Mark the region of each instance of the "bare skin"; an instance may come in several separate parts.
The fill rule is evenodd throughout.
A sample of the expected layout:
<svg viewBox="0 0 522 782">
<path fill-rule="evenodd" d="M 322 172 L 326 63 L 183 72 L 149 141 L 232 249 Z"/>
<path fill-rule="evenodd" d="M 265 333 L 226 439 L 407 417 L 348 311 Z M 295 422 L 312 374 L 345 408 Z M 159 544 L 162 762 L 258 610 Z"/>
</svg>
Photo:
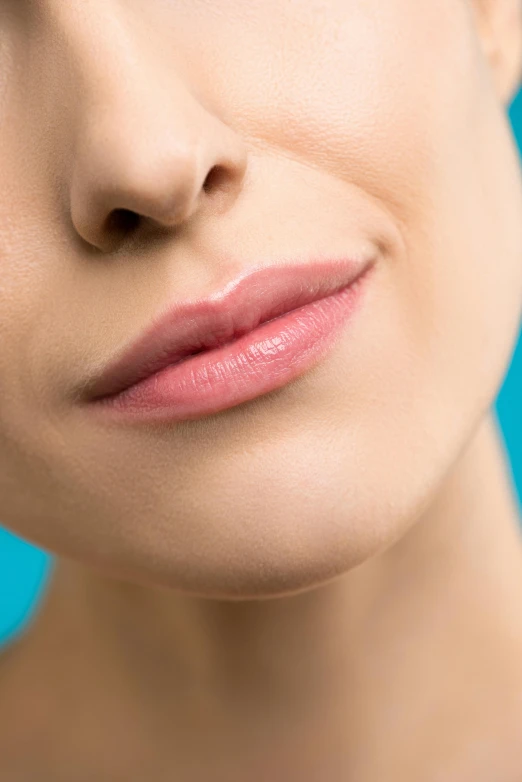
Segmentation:
<svg viewBox="0 0 522 782">
<path fill-rule="evenodd" d="M 0 170 L 2 200 L 0 305 L 5 326 L 0 343 L 0 514 L 6 526 L 57 555 L 57 566 L 39 613 L 25 634 L 0 657 L 0 778 L 12 782 L 284 782 L 520 782 L 522 771 L 522 522 L 492 406 L 519 333 L 522 304 L 522 176 L 504 111 L 519 84 L 522 66 L 522 4 L 513 0 L 349 0 L 176 0 L 28 0 L 7 0 L 1 8 L 2 112 Z M 252 265 L 338 254 L 368 242 L 377 252 L 376 274 L 358 319 L 325 360 L 289 386 L 215 415 L 160 428 L 102 425 L 73 393 L 169 302 L 205 295 Z M 134 234 L 107 219 L 120 208 L 140 218 Z"/>
<path fill-rule="evenodd" d="M 324 780 L 460 782 L 518 782 L 522 773 L 522 551 L 517 509 L 493 419 L 485 419 L 434 502 L 416 526 L 387 551 L 325 586 L 283 599 L 257 602 L 211 602 L 106 579 L 69 562 L 59 562 L 44 604 L 34 624 L 3 661 L 1 713 L 2 770 L 9 781 L 158 780 Z"/>
</svg>

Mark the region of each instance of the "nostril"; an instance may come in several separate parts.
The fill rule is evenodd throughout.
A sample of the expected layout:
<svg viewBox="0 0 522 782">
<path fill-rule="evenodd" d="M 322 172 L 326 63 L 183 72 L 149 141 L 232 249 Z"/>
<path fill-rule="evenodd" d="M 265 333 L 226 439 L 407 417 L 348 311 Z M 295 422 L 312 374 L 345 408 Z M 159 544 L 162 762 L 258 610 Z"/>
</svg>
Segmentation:
<svg viewBox="0 0 522 782">
<path fill-rule="evenodd" d="M 110 237 L 110 241 L 116 240 L 118 242 L 128 237 L 136 232 L 143 220 L 148 221 L 149 218 L 137 211 L 127 208 L 115 208 L 109 212 L 103 224 L 104 234 Z M 213 193 L 215 196 L 215 191 L 227 190 L 229 175 L 226 167 L 218 164 L 212 167 L 208 172 L 202 186 L 203 191 L 208 194 Z"/>
<path fill-rule="evenodd" d="M 226 180 L 228 175 L 225 167 L 220 165 L 215 165 L 210 170 L 207 175 L 203 184 L 203 188 L 204 192 L 208 193 L 219 188 Z"/>
<path fill-rule="evenodd" d="M 140 221 L 140 215 L 132 210 L 121 208 L 113 210 L 108 217 L 106 223 L 106 229 L 111 233 L 117 233 L 121 235 L 128 235 L 136 230 Z"/>
</svg>

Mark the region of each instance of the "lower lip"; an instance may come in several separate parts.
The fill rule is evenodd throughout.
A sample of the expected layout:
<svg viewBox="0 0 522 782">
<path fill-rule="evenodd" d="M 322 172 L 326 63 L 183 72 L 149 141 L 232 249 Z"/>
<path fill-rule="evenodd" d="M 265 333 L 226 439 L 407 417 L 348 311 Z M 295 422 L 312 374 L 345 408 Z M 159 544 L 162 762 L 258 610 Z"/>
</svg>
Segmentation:
<svg viewBox="0 0 522 782">
<path fill-rule="evenodd" d="M 198 419 L 233 407 L 286 385 L 317 364 L 334 345 L 343 332 L 343 328 L 357 311 L 372 265 L 370 265 L 347 287 L 336 293 L 301 307 L 265 323 L 235 341 L 190 357 L 167 367 L 119 393 L 93 401 L 90 406 L 97 408 L 102 415 L 122 421 L 146 420 L 161 423 Z"/>
</svg>

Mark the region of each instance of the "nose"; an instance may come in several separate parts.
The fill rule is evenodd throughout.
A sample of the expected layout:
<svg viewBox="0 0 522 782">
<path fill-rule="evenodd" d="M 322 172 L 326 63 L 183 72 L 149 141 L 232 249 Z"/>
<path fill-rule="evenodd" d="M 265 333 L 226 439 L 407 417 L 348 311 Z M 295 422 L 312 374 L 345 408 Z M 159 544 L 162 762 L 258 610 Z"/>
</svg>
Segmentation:
<svg viewBox="0 0 522 782">
<path fill-rule="evenodd" d="M 97 71 L 92 64 L 85 63 L 80 117 L 77 113 L 75 145 L 70 188 L 70 215 L 75 231 L 86 242 L 104 252 L 114 251 L 131 234 L 135 234 L 146 225 L 154 230 L 178 229 L 199 214 L 225 211 L 237 197 L 248 162 L 243 140 L 214 114 L 208 112 L 175 73 L 169 72 L 168 78 L 158 79 L 158 75 L 137 66 L 129 74 L 128 59 L 124 70 L 115 63 L 113 54 L 110 68 L 106 65 L 102 79 L 90 84 L 88 76 Z"/>
</svg>

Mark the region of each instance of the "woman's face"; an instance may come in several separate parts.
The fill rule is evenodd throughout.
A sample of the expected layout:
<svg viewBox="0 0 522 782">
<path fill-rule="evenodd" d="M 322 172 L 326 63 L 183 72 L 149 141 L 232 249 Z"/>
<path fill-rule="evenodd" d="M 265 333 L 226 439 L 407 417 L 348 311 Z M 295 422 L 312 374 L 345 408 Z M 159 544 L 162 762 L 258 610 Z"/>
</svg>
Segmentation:
<svg viewBox="0 0 522 782">
<path fill-rule="evenodd" d="M 503 72 L 495 69 L 476 0 L 139 0 L 3 0 L 0 20 L 1 191 L 0 518 L 5 525 L 36 543 L 117 576 L 213 596 L 275 595 L 307 588 L 348 570 L 394 542 L 420 517 L 496 396 L 517 337 L 522 298 L 522 187 L 516 152 L 504 111 Z M 213 415 L 164 425 L 106 422 L 72 393 L 173 303 L 207 295 L 250 268 L 341 256 L 369 246 L 377 259 L 358 311 L 324 359 L 289 385 Z M 106 219 L 119 208 L 144 217 L 134 230 Z M 200 185 L 216 163 L 222 172 L 207 193 Z"/>
</svg>

